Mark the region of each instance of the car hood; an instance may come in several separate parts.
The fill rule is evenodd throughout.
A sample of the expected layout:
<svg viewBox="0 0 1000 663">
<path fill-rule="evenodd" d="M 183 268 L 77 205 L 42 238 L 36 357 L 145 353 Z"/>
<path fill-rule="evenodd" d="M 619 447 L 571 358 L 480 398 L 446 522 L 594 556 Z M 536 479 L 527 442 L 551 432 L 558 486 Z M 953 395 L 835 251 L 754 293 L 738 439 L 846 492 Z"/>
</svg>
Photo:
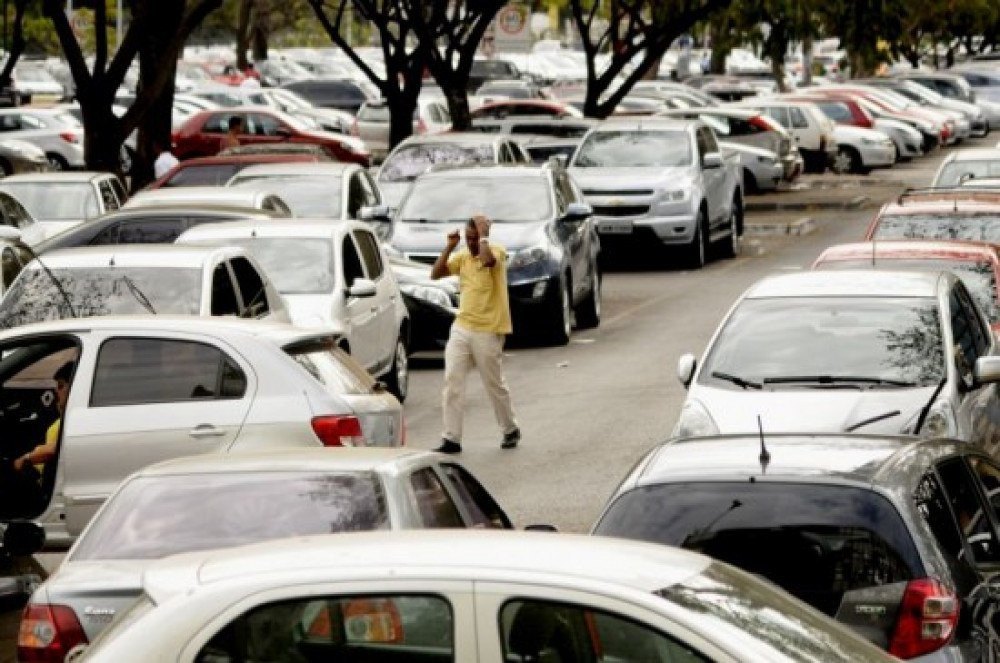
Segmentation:
<svg viewBox="0 0 1000 663">
<path fill-rule="evenodd" d="M 45 593 L 44 602 L 71 606 L 76 614 L 90 642 L 107 626 L 111 619 L 130 607 L 142 592 L 142 576 L 144 571 L 153 560 L 95 560 L 91 561 L 66 561 L 45 583 L 38 593 Z"/>
<path fill-rule="evenodd" d="M 920 140 L 921 134 L 911 125 L 899 120 L 884 118 L 876 118 L 874 121 L 875 129 L 883 132 L 892 131 L 897 131 L 906 134 L 915 139 Z"/>
<path fill-rule="evenodd" d="M 438 253 L 444 248 L 447 234 L 453 231 L 463 229 L 465 223 L 405 223 L 397 220 L 394 224 L 391 245 L 405 254 L 416 253 Z M 544 241 L 545 224 L 541 222 L 529 223 L 494 223 L 490 229 L 490 238 L 493 242 L 502 246 L 510 253 L 514 251 L 536 245 Z"/>
<path fill-rule="evenodd" d="M 681 186 L 692 179 L 694 167 L 689 166 L 683 167 L 633 168 L 573 168 L 569 170 L 581 188 L 594 191 L 620 191 L 652 189 Z"/>
<path fill-rule="evenodd" d="M 383 182 L 379 181 L 379 186 L 382 196 L 382 203 L 393 209 L 397 209 L 411 186 L 413 182 Z"/>
<path fill-rule="evenodd" d="M 898 410 L 901 414 L 857 428 L 856 432 L 866 434 L 898 434 L 919 412 L 928 402 L 937 387 L 933 386 L 907 389 L 792 389 L 776 391 L 738 391 L 698 385 L 691 395 L 691 399 L 699 401 L 709 412 L 721 434 L 757 432 L 757 419 L 759 415 L 765 432 L 844 432 L 848 428 L 866 420 Z"/>
</svg>

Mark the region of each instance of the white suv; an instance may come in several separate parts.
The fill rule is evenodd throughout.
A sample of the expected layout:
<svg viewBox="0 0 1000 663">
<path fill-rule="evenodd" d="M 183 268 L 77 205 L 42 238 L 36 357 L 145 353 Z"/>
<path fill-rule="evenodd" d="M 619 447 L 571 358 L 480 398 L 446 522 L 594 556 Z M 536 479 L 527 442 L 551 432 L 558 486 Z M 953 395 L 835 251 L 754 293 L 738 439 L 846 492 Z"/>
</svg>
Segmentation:
<svg viewBox="0 0 1000 663">
<path fill-rule="evenodd" d="M 180 244 L 241 246 L 260 263 L 287 304 L 292 323 L 306 328 L 323 327 L 336 329 L 342 336 L 342 347 L 373 375 L 384 379 L 390 389 L 401 401 L 406 398 L 408 379 L 409 317 L 396 281 L 381 247 L 370 227 L 358 221 L 304 220 L 267 220 L 200 225 L 187 231 L 176 240 Z"/>
</svg>

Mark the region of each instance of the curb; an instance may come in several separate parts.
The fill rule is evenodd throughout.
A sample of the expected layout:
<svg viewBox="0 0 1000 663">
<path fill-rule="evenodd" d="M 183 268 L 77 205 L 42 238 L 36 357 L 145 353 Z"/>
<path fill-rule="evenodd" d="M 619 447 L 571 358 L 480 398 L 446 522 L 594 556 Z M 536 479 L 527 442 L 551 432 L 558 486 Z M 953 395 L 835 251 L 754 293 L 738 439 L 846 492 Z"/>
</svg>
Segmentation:
<svg viewBox="0 0 1000 663">
<path fill-rule="evenodd" d="M 774 202 L 762 201 L 758 202 L 750 201 L 745 203 L 745 212 L 754 212 L 817 211 L 844 210 L 856 210 L 864 208 L 871 200 L 869 196 L 860 195 L 847 200 L 826 200 L 795 202 Z"/>
<path fill-rule="evenodd" d="M 789 223 L 779 222 L 746 222 L 744 228 L 744 234 L 747 236 L 764 237 L 771 236 L 803 236 L 809 234 L 815 230 L 816 226 L 815 220 L 811 217 L 804 217 Z"/>
</svg>

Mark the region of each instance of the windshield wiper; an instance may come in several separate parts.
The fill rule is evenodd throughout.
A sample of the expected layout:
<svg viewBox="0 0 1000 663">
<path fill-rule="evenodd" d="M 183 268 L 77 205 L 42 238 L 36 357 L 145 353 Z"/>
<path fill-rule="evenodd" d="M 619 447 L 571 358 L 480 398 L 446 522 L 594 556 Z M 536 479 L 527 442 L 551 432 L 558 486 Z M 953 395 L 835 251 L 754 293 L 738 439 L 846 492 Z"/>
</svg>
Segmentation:
<svg viewBox="0 0 1000 663">
<path fill-rule="evenodd" d="M 734 375 L 716 371 L 711 373 L 711 377 L 724 380 L 732 383 L 744 389 L 762 389 L 762 383 L 756 382 Z"/>
<path fill-rule="evenodd" d="M 790 376 L 768 377 L 763 379 L 761 384 L 786 384 L 801 383 L 826 385 L 847 384 L 865 384 L 889 386 L 910 387 L 918 386 L 916 382 L 866 376 L 808 375 L 803 376 Z"/>
<path fill-rule="evenodd" d="M 150 301 L 146 296 L 130 277 L 125 275 L 120 278 L 125 284 L 135 299 L 151 314 L 156 315 L 156 311 Z"/>
<path fill-rule="evenodd" d="M 875 423 L 901 415 L 901 410 L 894 410 L 868 418 L 844 428 L 844 432 L 854 432 L 858 429 L 866 426 Z"/>
</svg>

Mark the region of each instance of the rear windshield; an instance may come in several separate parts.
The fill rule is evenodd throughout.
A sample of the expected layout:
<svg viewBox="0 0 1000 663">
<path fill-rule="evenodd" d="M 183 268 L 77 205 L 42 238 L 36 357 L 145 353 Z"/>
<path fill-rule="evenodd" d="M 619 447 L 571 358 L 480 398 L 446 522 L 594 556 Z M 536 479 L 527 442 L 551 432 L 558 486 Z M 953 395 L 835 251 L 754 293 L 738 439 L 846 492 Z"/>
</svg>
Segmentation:
<svg viewBox="0 0 1000 663">
<path fill-rule="evenodd" d="M 269 277 L 280 294 L 327 294 L 332 292 L 335 284 L 334 260 L 332 243 L 314 238 L 276 238 L 258 237 L 256 238 L 226 238 L 223 243 L 228 246 L 241 246 L 251 253 Z"/>
<path fill-rule="evenodd" d="M 336 347 L 299 349 L 293 347 L 285 349 L 285 352 L 330 391 L 339 394 L 359 395 L 372 393 L 375 383 L 374 379 L 354 360 L 342 350 Z"/>
<path fill-rule="evenodd" d="M 64 183 L 16 182 L 0 182 L 0 190 L 14 196 L 36 220 L 48 221 L 71 220 L 81 220 L 96 216 L 100 211 L 96 191 L 90 183 Z"/>
<path fill-rule="evenodd" d="M 995 243 L 1000 242 L 1000 214 L 988 213 L 986 214 L 914 214 L 882 216 L 878 221 L 874 234 L 876 239 L 953 239 L 979 241 Z"/>
<path fill-rule="evenodd" d="M 436 164 L 463 165 L 494 163 L 494 149 L 491 142 L 478 145 L 465 145 L 445 143 L 405 146 L 389 157 L 382 167 L 378 180 L 385 182 L 407 182 L 415 179 Z"/>
<path fill-rule="evenodd" d="M 180 169 L 168 180 L 161 185 L 165 187 L 208 186 L 223 186 L 238 172 L 246 166 L 239 164 L 217 164 L 213 165 L 207 165 L 187 166 Z"/>
<path fill-rule="evenodd" d="M 797 597 L 833 617 L 846 591 L 902 582 L 921 576 L 922 566 L 910 534 L 897 511 L 886 498 L 863 488 L 812 484 L 749 482 L 716 482 L 664 484 L 640 487 L 622 496 L 610 508 L 596 528 L 596 534 L 641 540 L 688 548 L 766 578 Z"/>
<path fill-rule="evenodd" d="M 372 472 L 269 472 L 261 471 L 205 475 L 189 474 L 137 478 L 126 484 L 93 521 L 71 556 L 72 560 L 155 559 L 179 553 L 230 547 L 295 536 L 387 529 L 389 524 L 385 498 L 379 478 Z"/>
</svg>

